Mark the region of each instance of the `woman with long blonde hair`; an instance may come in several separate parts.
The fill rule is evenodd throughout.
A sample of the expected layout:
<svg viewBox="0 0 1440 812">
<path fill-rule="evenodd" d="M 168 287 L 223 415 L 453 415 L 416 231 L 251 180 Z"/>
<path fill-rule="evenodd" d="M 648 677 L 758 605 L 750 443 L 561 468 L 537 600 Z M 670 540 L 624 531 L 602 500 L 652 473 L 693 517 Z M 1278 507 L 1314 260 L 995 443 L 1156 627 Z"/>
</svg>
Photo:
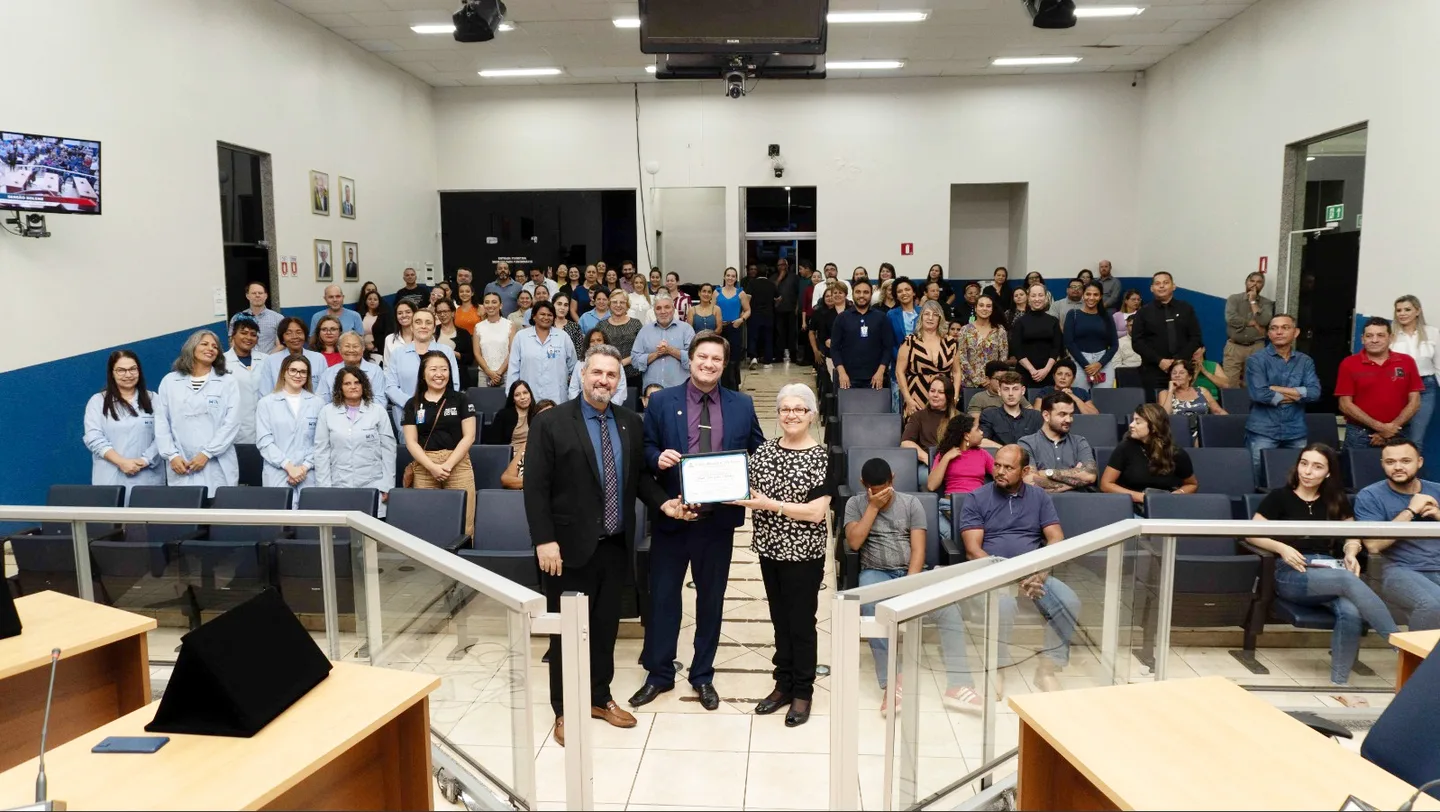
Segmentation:
<svg viewBox="0 0 1440 812">
<path fill-rule="evenodd" d="M 1440 344 L 1440 329 L 1426 324 L 1421 303 L 1416 296 L 1408 294 L 1396 298 L 1394 305 L 1394 320 L 1391 326 L 1391 350 L 1412 356 L 1425 386 L 1421 396 L 1421 405 L 1407 427 L 1406 435 L 1415 442 L 1418 451 L 1423 452 L 1424 440 L 1436 407 L 1440 388 L 1437 384 L 1435 356 L 1437 344 Z"/>
</svg>

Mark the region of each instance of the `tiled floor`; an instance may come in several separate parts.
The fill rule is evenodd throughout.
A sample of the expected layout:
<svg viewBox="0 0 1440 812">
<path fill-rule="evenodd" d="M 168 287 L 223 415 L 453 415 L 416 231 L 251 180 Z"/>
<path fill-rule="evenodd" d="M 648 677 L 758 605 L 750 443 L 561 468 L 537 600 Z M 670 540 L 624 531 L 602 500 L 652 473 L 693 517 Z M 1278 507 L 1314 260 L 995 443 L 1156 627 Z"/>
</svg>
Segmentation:
<svg viewBox="0 0 1440 812">
<path fill-rule="evenodd" d="M 831 697 L 828 677 L 819 678 L 811 722 L 797 729 L 785 729 L 782 716 L 754 716 L 753 705 L 773 688 L 770 672 L 773 638 L 748 526 L 737 533 L 715 682 L 723 701 L 717 712 L 705 712 L 681 675 L 677 688 L 636 713 L 638 727 L 623 731 L 592 720 L 594 798 L 598 809 L 818 809 L 827 807 Z M 530 703 L 534 706 L 531 752 L 521 758 L 534 758 L 537 796 L 541 810 L 565 807 L 564 751 L 552 740 L 543 638 L 511 645 L 500 609 L 472 601 L 467 628 L 479 642 L 455 660 L 456 626 L 437 598 L 446 587 L 421 573 L 401 578 L 398 568 L 385 594 L 387 630 L 395 617 L 416 621 L 398 643 L 389 643 L 390 666 L 441 674 L 444 686 L 431 697 L 432 726 L 502 781 L 511 782 L 516 754 L 514 662 L 528 658 Z M 1387 704 L 1396 662 L 1390 649 L 1365 648 L 1361 656 L 1377 677 L 1352 677 L 1352 693 L 1328 690 L 1329 658 L 1325 648 L 1263 648 L 1256 657 L 1271 673 L 1256 677 L 1222 648 L 1176 647 L 1168 665 L 1170 679 L 1219 674 L 1262 690 L 1260 695 L 1282 707 L 1340 707 L 1363 698 L 1376 710 Z M 937 639 L 926 629 L 924 667 L 906 675 L 903 701 L 919 703 L 915 795 L 925 798 L 983 763 L 980 714 L 948 710 L 940 700 L 946 681 Z M 1062 575 L 1082 599 L 1081 636 L 1059 681 L 1063 689 L 1154 678 L 1132 655 L 1124 655 L 1114 674 L 1101 666 L 1096 647 L 1100 600 L 1103 585 L 1090 571 L 1076 565 Z M 868 810 L 882 807 L 886 725 L 869 647 L 861 646 L 859 782 L 862 805 Z M 1013 640 L 1021 663 L 1005 677 L 1008 694 L 1035 691 L 1036 661 L 1025 656 L 1041 647 L 1041 637 L 1022 609 Z M 617 643 L 614 695 L 622 704 L 646 679 L 636 662 L 643 642 L 635 635 Z M 793 377 L 780 366 L 746 377 L 768 434 L 774 434 L 773 393 Z M 833 564 L 829 562 L 818 618 L 820 663 L 829 662 L 829 600 L 834 593 Z M 1003 703 L 997 709 L 997 754 L 1015 746 L 1019 722 Z M 693 626 L 693 592 L 687 590 L 678 659 L 688 666 Z M 969 669 L 981 669 L 982 629 L 971 616 L 966 628 Z M 151 653 L 157 659 L 171 656 L 181 630 L 161 629 L 151 635 Z M 362 641 L 354 634 L 342 635 L 342 655 L 355 658 Z M 154 671 L 158 689 L 169 669 Z M 1123 614 L 1134 604 L 1127 592 L 1122 601 Z"/>
</svg>

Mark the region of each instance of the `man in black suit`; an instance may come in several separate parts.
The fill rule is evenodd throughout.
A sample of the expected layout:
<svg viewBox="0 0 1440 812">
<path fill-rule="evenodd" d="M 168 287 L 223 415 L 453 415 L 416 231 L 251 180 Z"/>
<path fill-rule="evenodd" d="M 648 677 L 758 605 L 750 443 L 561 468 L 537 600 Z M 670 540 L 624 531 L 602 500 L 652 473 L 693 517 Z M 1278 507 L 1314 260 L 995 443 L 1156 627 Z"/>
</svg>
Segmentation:
<svg viewBox="0 0 1440 812">
<path fill-rule="evenodd" d="M 545 411 L 531 425 L 527 446 L 524 490 L 526 513 L 544 583 L 549 611 L 558 612 L 563 592 L 584 592 L 590 599 L 591 716 L 623 728 L 635 727 L 636 719 L 614 702 L 609 688 L 614 672 L 614 650 L 621 609 L 621 594 L 633 556 L 634 504 L 636 497 L 674 519 L 694 518 L 678 498 L 671 499 L 645 468 L 642 420 L 637 413 L 609 402 L 621 378 L 621 355 L 612 345 L 591 347 L 582 370 L 582 396 Z M 550 688 L 552 708 L 556 714 L 555 741 L 564 746 L 563 687 L 558 636 L 551 636 Z"/>
</svg>

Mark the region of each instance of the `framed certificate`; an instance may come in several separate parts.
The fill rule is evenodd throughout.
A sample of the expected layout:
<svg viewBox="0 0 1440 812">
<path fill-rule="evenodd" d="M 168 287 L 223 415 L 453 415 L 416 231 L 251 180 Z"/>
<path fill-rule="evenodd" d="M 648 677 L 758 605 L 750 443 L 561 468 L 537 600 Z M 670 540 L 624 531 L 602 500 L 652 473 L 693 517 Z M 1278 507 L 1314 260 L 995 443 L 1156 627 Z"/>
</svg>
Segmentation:
<svg viewBox="0 0 1440 812">
<path fill-rule="evenodd" d="M 749 498 L 748 455 L 746 451 L 725 451 L 682 456 L 679 465 L 681 485 L 681 498 L 687 504 L 713 504 Z"/>
</svg>

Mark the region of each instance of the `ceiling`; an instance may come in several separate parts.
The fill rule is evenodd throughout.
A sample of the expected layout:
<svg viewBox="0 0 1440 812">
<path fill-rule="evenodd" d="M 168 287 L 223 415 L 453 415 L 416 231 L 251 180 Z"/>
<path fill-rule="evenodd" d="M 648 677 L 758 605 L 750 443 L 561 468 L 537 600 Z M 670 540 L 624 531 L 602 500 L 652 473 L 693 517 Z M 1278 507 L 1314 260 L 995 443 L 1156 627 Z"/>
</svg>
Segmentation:
<svg viewBox="0 0 1440 812">
<path fill-rule="evenodd" d="M 899 59 L 906 63 L 902 69 L 878 71 L 828 71 L 833 78 L 874 77 L 971 76 L 1026 73 L 1128 72 L 1147 68 L 1246 9 L 1258 0 L 1080 0 L 1080 5 L 1138 5 L 1147 9 L 1136 17 L 1081 19 L 1076 27 L 1058 32 L 1033 29 L 1020 0 L 832 0 L 830 11 L 925 10 L 931 13 L 923 23 L 853 24 L 829 26 L 828 60 Z M 412 24 L 449 22 L 459 0 L 277 0 L 284 5 L 436 87 L 506 84 L 621 83 L 655 81 L 644 69 L 655 60 L 639 51 L 637 29 L 615 29 L 612 18 L 637 16 L 637 3 L 605 0 L 506 0 L 509 21 L 516 27 L 488 43 L 460 44 L 447 34 L 423 35 L 411 32 Z M 1081 55 L 1082 62 L 1062 67 L 997 68 L 988 66 L 994 56 Z M 478 77 L 478 69 L 560 67 L 565 73 L 557 77 L 493 79 Z"/>
</svg>

